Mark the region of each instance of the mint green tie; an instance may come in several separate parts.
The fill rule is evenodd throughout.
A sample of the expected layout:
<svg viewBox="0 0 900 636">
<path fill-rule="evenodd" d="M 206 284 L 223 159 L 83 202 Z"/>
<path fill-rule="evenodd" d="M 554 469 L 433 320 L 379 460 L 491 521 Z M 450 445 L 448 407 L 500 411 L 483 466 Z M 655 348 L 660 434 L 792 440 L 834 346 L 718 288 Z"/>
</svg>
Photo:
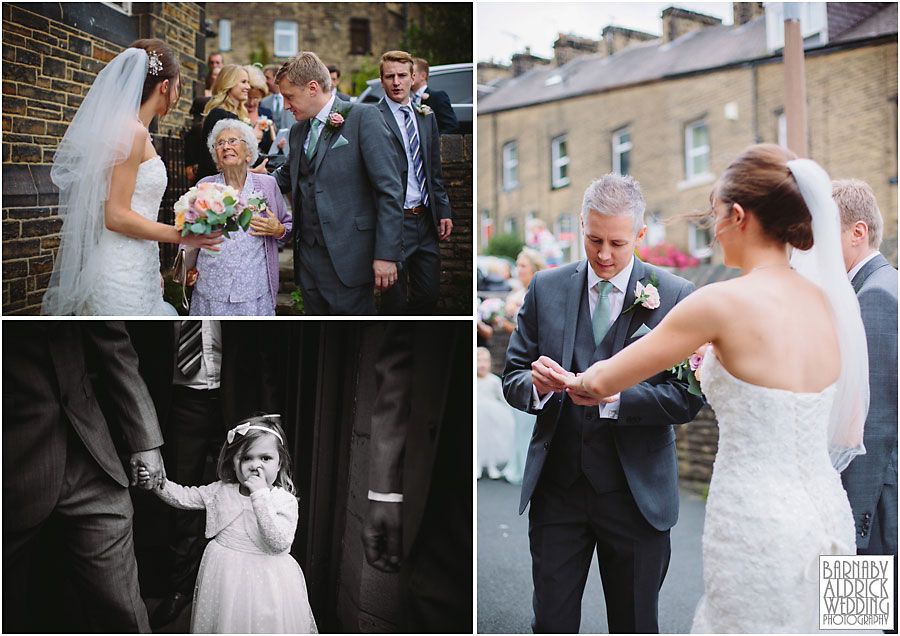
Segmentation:
<svg viewBox="0 0 900 636">
<path fill-rule="evenodd" d="M 318 140 L 321 126 L 322 126 L 322 122 L 317 119 L 313 119 L 311 123 L 311 128 L 308 141 L 306 153 L 307 158 L 311 159 L 315 151 L 316 144 Z"/>
<path fill-rule="evenodd" d="M 597 288 L 599 292 L 599 296 L 594 311 L 592 322 L 594 343 L 596 347 L 603 339 L 609 328 L 610 308 L 610 302 L 608 295 L 610 289 L 613 285 L 607 280 L 603 280 L 597 283 Z"/>
</svg>

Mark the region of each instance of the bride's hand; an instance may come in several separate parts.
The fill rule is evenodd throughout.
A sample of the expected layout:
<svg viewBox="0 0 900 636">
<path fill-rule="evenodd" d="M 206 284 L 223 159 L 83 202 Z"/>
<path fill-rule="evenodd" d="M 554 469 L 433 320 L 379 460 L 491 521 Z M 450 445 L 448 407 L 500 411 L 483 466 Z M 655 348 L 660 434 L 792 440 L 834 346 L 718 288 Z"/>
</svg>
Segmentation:
<svg viewBox="0 0 900 636">
<path fill-rule="evenodd" d="M 180 242 L 190 247 L 207 249 L 213 251 L 219 251 L 219 248 L 215 246 L 224 240 L 221 232 L 216 232 L 208 234 L 196 236 L 192 235 L 188 235 L 180 238 Z"/>
</svg>

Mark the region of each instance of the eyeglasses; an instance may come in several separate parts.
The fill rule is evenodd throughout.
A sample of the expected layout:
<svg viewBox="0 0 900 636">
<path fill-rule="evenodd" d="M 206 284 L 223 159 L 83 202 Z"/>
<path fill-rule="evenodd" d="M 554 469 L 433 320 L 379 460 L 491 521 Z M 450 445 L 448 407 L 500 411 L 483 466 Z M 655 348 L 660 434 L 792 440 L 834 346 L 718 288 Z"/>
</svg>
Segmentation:
<svg viewBox="0 0 900 636">
<path fill-rule="evenodd" d="M 216 141 L 215 148 L 223 148 L 226 146 L 234 147 L 240 142 L 244 142 L 244 140 L 239 138 L 228 138 L 230 139 Z"/>
</svg>

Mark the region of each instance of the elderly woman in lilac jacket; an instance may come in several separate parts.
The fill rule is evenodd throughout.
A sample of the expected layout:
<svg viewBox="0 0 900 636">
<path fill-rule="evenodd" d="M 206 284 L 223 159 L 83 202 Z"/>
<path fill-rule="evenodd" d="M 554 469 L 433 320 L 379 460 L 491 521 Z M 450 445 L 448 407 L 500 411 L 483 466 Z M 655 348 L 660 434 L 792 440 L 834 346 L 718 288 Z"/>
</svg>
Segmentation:
<svg viewBox="0 0 900 636">
<path fill-rule="evenodd" d="M 278 264 L 277 241 L 290 241 L 292 220 L 285 208 L 285 203 L 274 178 L 270 175 L 251 173 L 248 168 L 256 161 L 258 154 L 257 141 L 251 127 L 236 119 L 223 119 L 214 126 L 207 141 L 209 150 L 219 170 L 218 174 L 201 179 L 198 183 L 211 182 L 233 186 L 245 200 L 262 194 L 269 208 L 264 216 L 254 215 L 247 232 L 231 232 L 231 238 L 219 244 L 220 252 L 203 252 L 196 257 L 196 275 L 189 274 L 188 283 L 195 283 L 190 309 L 191 316 L 254 315 L 273 315 L 278 284 Z"/>
</svg>

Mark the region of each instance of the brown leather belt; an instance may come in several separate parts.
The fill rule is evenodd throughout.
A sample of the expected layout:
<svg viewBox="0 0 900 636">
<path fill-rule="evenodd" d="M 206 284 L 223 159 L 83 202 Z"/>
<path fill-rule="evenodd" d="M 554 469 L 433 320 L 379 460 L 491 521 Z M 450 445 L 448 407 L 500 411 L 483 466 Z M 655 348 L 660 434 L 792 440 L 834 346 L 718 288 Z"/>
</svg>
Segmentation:
<svg viewBox="0 0 900 636">
<path fill-rule="evenodd" d="M 419 205 L 412 208 L 403 209 L 403 212 L 407 214 L 417 215 L 425 212 L 425 208 L 423 205 Z"/>
</svg>

